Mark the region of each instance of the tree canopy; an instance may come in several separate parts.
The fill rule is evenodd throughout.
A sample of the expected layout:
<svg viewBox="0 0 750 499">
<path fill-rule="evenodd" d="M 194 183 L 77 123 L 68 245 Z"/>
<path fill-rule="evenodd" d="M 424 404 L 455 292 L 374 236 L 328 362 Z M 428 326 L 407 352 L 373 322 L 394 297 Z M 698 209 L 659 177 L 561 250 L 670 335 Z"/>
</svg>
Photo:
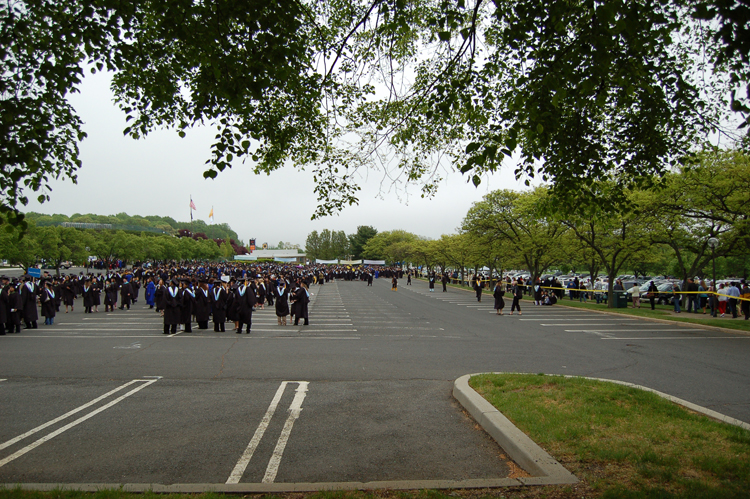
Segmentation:
<svg viewBox="0 0 750 499">
<path fill-rule="evenodd" d="M 565 202 L 581 204 L 603 193 L 590 188 L 597 180 L 615 183 L 606 202 L 617 204 L 626 189 L 647 186 L 684 157 L 699 140 L 720 129 L 731 109 L 746 126 L 750 97 L 748 7 L 744 2 L 665 0 L 510 0 L 326 0 L 204 1 L 182 0 L 11 0 L 0 5 L 0 168 L 1 211 L 15 215 L 32 190 L 42 202 L 49 198 L 49 180 L 62 177 L 75 180 L 81 163 L 77 144 L 85 137 L 81 120 L 66 98 L 78 89 L 86 69 L 112 72 L 115 97 L 128 122 L 125 133 L 137 139 L 158 128 L 169 128 L 184 136 L 197 126 L 214 126 L 217 135 L 207 154 L 205 178 L 214 178 L 237 160 L 250 161 L 254 171 L 270 173 L 288 161 L 313 169 L 319 204 L 314 216 L 329 214 L 357 201 L 357 171 L 370 166 L 397 167 L 386 178 L 421 183 L 424 196 L 433 194 L 445 162 L 458 168 L 476 184 L 503 165 L 503 158 L 519 158 L 518 177 L 542 176 Z"/>
</svg>

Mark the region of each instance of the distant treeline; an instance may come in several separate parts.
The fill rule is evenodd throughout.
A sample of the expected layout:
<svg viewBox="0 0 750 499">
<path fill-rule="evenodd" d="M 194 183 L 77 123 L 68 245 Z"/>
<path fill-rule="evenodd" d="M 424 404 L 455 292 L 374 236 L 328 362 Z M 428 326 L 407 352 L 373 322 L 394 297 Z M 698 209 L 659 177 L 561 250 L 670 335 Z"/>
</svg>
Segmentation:
<svg viewBox="0 0 750 499">
<path fill-rule="evenodd" d="M 26 216 L 26 220 L 31 221 L 38 227 L 55 226 L 65 223 L 107 224 L 112 225 L 112 229 L 119 230 L 134 231 L 159 232 L 177 236 L 179 230 L 189 230 L 192 234 L 202 233 L 209 239 L 239 240 L 237 233 L 226 223 L 210 225 L 201 220 L 196 220 L 192 222 L 179 222 L 170 217 L 152 216 L 131 216 L 125 213 L 114 215 L 76 214 L 69 216 L 61 214 L 48 215 L 30 212 Z"/>
</svg>

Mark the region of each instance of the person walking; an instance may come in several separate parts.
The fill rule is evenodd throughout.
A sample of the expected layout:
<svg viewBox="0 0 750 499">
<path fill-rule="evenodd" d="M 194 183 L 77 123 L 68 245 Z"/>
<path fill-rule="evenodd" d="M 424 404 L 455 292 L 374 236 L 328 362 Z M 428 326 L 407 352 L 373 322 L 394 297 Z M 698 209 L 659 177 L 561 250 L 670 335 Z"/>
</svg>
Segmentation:
<svg viewBox="0 0 750 499">
<path fill-rule="evenodd" d="M 651 310 L 655 310 L 655 301 L 658 293 L 658 289 L 654 282 L 655 281 L 650 281 L 649 287 L 647 289 L 647 297 L 649 300 L 651 308 Z"/>
<path fill-rule="evenodd" d="M 479 275 L 475 276 L 474 287 L 476 293 L 476 297 L 478 302 L 481 302 L 482 290 L 484 286 L 484 284 L 482 280 L 481 275 L 477 274 Z"/>
<path fill-rule="evenodd" d="M 520 306 L 520 301 L 523 295 L 523 285 L 518 282 L 520 281 L 513 281 L 512 289 L 513 299 L 512 304 L 511 311 L 509 315 L 513 315 L 514 310 L 518 310 L 519 315 L 523 315 L 522 314 Z"/>
<path fill-rule="evenodd" d="M 634 283 L 636 284 L 631 288 L 631 292 L 632 308 L 640 308 L 640 286 L 638 283 Z"/>
<path fill-rule="evenodd" d="M 502 281 L 498 281 L 495 286 L 493 293 L 494 302 L 494 306 L 497 315 L 504 315 L 502 311 L 505 305 L 504 298 L 505 292 L 503 288 L 504 286 Z"/>
</svg>

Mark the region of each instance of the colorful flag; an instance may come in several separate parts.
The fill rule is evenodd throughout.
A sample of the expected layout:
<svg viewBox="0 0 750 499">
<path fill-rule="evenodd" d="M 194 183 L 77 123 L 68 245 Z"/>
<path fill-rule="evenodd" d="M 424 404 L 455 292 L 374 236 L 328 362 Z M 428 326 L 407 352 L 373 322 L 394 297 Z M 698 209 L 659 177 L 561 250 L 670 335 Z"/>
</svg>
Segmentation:
<svg viewBox="0 0 750 499">
<path fill-rule="evenodd" d="M 212 206 L 209 216 L 209 218 L 213 219 L 214 217 L 213 207 Z"/>
<path fill-rule="evenodd" d="M 190 207 L 192 210 L 196 210 L 196 207 L 191 197 L 190 200 Z"/>
</svg>

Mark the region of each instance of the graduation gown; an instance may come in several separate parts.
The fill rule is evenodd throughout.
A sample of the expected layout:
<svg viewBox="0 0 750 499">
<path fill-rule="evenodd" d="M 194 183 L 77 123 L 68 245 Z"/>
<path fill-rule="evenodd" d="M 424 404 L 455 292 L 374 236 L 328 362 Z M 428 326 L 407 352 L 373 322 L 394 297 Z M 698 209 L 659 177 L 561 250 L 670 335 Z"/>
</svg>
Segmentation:
<svg viewBox="0 0 750 499">
<path fill-rule="evenodd" d="M 505 305 L 504 299 L 503 297 L 505 293 L 503 289 L 502 290 L 502 285 L 497 285 L 493 293 L 494 301 L 494 309 L 499 310 L 503 309 Z"/>
<path fill-rule="evenodd" d="M 288 301 L 289 295 L 289 290 L 287 286 L 281 288 L 275 285 L 274 290 L 274 294 L 276 297 L 276 301 L 275 308 L 277 317 L 284 317 L 291 314 L 290 313 L 289 305 Z"/>
<path fill-rule="evenodd" d="M 16 291 L 8 294 L 8 319 L 7 324 L 9 324 L 18 327 L 21 323 L 22 305 L 23 307 L 21 295 Z"/>
<path fill-rule="evenodd" d="M 210 307 L 211 303 L 210 292 L 199 287 L 195 292 L 195 303 L 194 313 L 197 322 L 208 322 L 211 308 Z"/>
<path fill-rule="evenodd" d="M 82 293 L 83 303 L 84 308 L 90 308 L 94 306 L 93 290 L 93 286 L 87 286 L 89 287 L 84 286 Z"/>
<path fill-rule="evenodd" d="M 123 281 L 123 283 L 120 289 L 120 295 L 121 301 L 120 306 L 123 307 L 128 306 L 132 303 L 133 295 L 133 289 L 131 284 L 127 281 Z"/>
<path fill-rule="evenodd" d="M 237 319 L 240 323 L 246 324 L 250 324 L 252 319 L 252 312 L 256 302 L 255 290 L 250 286 L 244 287 L 240 286 L 237 290 L 235 297 L 237 304 L 237 310 L 238 314 Z"/>
<path fill-rule="evenodd" d="M 155 300 L 156 286 L 153 282 L 149 282 L 146 286 L 145 293 L 145 299 L 146 303 L 150 306 L 154 306 L 156 302 Z"/>
<path fill-rule="evenodd" d="M 105 290 L 105 305 L 108 305 L 114 307 L 117 301 L 118 288 L 118 284 L 116 282 L 112 282 Z"/>
<path fill-rule="evenodd" d="M 38 312 L 36 303 L 38 294 L 38 288 L 35 283 L 27 282 L 20 286 L 20 296 L 23 310 L 22 317 L 25 322 L 34 322 L 38 320 Z"/>
<path fill-rule="evenodd" d="M 55 317 L 56 313 L 56 295 L 54 291 L 49 289 L 43 289 L 40 297 L 41 305 L 41 315 L 45 317 L 50 318 Z"/>
<path fill-rule="evenodd" d="M 167 288 L 164 294 L 164 325 L 176 325 L 180 323 L 180 314 L 181 296 L 179 288 L 174 287 L 172 288 Z"/>
<path fill-rule="evenodd" d="M 294 301 L 293 309 L 294 307 L 295 323 L 300 319 L 308 320 L 308 307 L 309 299 L 307 291 L 301 287 L 295 290 L 293 299 Z"/>
<path fill-rule="evenodd" d="M 192 322 L 192 314 L 193 306 L 195 302 L 195 298 L 194 291 L 189 288 L 184 288 L 179 292 L 180 298 L 180 324 L 187 324 Z"/>
<path fill-rule="evenodd" d="M 226 321 L 227 311 L 228 295 L 226 290 L 220 286 L 215 286 L 209 293 L 209 297 L 211 301 L 211 305 L 213 316 L 213 322 L 218 323 L 222 323 Z"/>
<path fill-rule="evenodd" d="M 93 304 L 93 306 L 98 307 L 101 303 L 101 299 L 102 283 L 98 281 L 96 283 L 92 283 L 91 289 L 91 293 Z"/>
</svg>

